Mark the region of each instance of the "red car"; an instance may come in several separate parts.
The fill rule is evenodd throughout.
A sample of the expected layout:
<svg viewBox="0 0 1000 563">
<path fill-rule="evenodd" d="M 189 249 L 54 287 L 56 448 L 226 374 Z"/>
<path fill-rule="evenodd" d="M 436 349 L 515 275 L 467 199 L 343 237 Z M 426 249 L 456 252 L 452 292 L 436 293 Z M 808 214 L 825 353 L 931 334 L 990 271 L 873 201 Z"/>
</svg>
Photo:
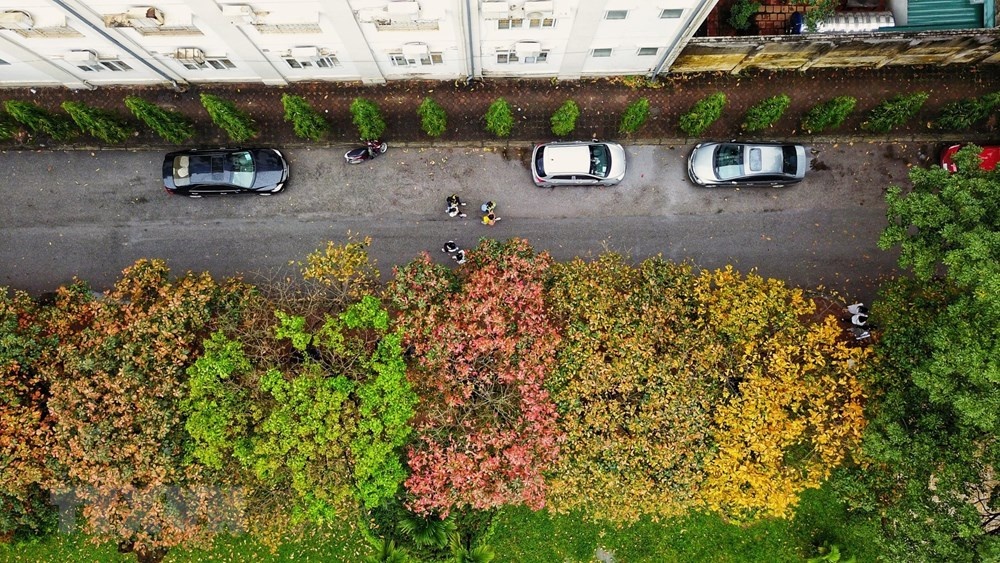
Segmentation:
<svg viewBox="0 0 1000 563">
<path fill-rule="evenodd" d="M 981 161 L 979 166 L 983 170 L 988 171 L 996 169 L 1000 161 L 1000 145 L 991 145 L 989 146 L 984 146 L 982 151 L 979 155 Z M 960 150 L 964 145 L 953 145 L 942 151 L 941 162 L 942 167 L 952 173 L 956 172 L 957 168 L 952 159 L 954 154 Z"/>
</svg>

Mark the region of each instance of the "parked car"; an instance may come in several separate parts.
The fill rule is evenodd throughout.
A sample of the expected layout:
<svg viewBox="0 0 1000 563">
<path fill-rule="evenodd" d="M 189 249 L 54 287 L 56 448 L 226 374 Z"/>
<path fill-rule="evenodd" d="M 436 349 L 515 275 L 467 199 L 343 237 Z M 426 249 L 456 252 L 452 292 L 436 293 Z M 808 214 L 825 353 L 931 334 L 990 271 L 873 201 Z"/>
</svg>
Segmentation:
<svg viewBox="0 0 1000 563">
<path fill-rule="evenodd" d="M 986 171 L 995 170 L 1000 162 L 1000 145 L 982 146 L 982 150 L 979 154 L 980 160 L 980 168 Z M 957 172 L 957 168 L 953 160 L 953 155 L 966 145 L 956 144 L 949 147 L 942 151 L 941 160 L 942 167 L 952 173 Z"/>
<path fill-rule="evenodd" d="M 623 179 L 626 171 L 626 158 L 624 148 L 619 143 L 594 141 L 553 142 L 537 145 L 532 152 L 531 165 L 533 179 L 536 185 L 541 187 L 602 185 L 609 186 L 617 184 Z"/>
<path fill-rule="evenodd" d="M 288 162 L 279 150 L 270 148 L 230 149 L 194 149 L 169 153 L 164 159 L 162 170 L 164 186 L 168 192 L 195 197 L 241 193 L 253 193 L 259 195 L 270 195 L 282 191 L 289 176 Z"/>
<path fill-rule="evenodd" d="M 796 183 L 804 178 L 809 162 L 807 147 L 798 144 L 763 142 L 733 142 L 707 142 L 696 145 L 688 160 L 688 175 L 693 183 L 703 186 L 781 186 Z"/>
</svg>

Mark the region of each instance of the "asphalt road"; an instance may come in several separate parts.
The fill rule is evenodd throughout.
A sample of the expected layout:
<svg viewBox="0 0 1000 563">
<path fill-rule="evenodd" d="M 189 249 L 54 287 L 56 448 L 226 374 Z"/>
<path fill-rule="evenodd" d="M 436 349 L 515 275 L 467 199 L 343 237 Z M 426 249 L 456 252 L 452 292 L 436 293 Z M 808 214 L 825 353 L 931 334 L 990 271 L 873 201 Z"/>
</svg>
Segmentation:
<svg viewBox="0 0 1000 563">
<path fill-rule="evenodd" d="M 659 254 L 674 260 L 689 259 L 705 267 L 733 266 L 808 287 L 824 286 L 851 298 L 872 299 L 879 276 L 894 274 L 896 254 L 879 251 L 875 242 L 885 222 L 883 192 L 890 184 L 907 184 L 906 169 L 917 164 L 917 146 L 863 144 L 818 146 L 817 166 L 800 185 L 777 189 L 709 189 L 693 187 L 685 178 L 685 158 L 692 147 L 629 146 L 629 171 L 624 183 L 612 188 L 539 189 L 532 185 L 526 163 L 529 147 L 510 149 L 511 158 L 483 149 L 393 149 L 375 161 L 357 166 L 344 165 L 341 149 L 290 149 L 291 179 L 285 193 L 270 197 L 243 196 L 191 199 L 165 194 L 160 180 L 161 153 L 113 151 L 0 152 L 0 284 L 39 294 L 79 277 L 99 290 L 112 284 L 123 268 L 142 257 L 164 258 L 176 272 L 207 270 L 218 277 L 242 274 L 253 281 L 289 271 L 290 265 L 329 240 L 343 240 L 348 232 L 373 236 L 371 252 L 386 277 L 394 265 L 406 263 L 424 250 L 445 262 L 439 247 L 449 238 L 468 248 L 481 237 L 526 237 L 537 250 L 549 250 L 557 260 L 593 256 L 609 248 L 638 259 Z M 444 198 L 453 191 L 469 202 L 467 219 L 449 218 L 444 212 Z M 495 199 L 501 221 L 493 227 L 481 225 L 476 214 L 480 201 Z"/>
</svg>

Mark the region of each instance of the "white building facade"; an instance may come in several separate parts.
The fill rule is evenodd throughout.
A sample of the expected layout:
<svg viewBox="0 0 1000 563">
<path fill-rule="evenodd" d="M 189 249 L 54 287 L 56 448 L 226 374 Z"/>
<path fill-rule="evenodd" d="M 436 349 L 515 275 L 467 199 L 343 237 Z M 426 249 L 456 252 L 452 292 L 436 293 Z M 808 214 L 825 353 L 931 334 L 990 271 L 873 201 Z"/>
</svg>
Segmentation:
<svg viewBox="0 0 1000 563">
<path fill-rule="evenodd" d="M 375 84 L 393 80 L 420 79 L 448 80 L 493 77 L 549 77 L 568 79 L 614 75 L 655 74 L 665 71 L 718 0 L 325 0 L 155 0 L 147 5 L 117 0 L 0 0 L 0 87 L 49 86 L 92 88 L 107 85 L 171 85 L 178 88 L 190 83 L 256 82 L 278 86 L 298 81 L 358 81 Z"/>
</svg>

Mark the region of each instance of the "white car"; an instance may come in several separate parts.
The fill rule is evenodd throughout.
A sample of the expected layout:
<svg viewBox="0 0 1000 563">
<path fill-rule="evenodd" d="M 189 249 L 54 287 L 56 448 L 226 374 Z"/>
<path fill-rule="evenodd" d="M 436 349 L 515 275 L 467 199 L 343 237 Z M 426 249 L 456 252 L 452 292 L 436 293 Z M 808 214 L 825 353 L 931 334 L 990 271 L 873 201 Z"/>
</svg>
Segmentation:
<svg viewBox="0 0 1000 563">
<path fill-rule="evenodd" d="M 624 177 L 626 169 L 625 151 L 619 143 L 594 141 L 555 142 L 536 145 L 533 151 L 531 161 L 532 176 L 536 185 L 540 187 L 573 186 L 588 186 L 592 185 L 611 186 L 619 183 Z"/>
</svg>

